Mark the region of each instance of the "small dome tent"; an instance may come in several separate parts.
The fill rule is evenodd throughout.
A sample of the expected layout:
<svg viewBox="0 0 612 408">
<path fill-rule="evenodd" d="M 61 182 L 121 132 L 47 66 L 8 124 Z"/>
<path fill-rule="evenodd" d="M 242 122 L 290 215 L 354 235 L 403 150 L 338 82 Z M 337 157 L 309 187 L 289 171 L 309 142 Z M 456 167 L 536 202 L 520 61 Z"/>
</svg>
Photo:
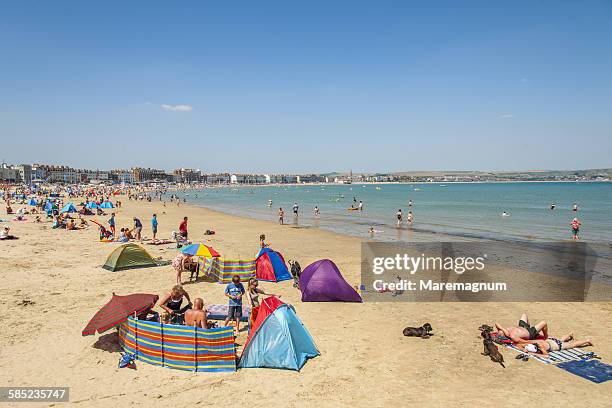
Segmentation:
<svg viewBox="0 0 612 408">
<path fill-rule="evenodd" d="M 302 293 L 302 302 L 363 302 L 357 291 L 346 282 L 335 263 L 328 259 L 322 259 L 307 266 L 302 272 L 300 276 L 299 286 Z"/>
<path fill-rule="evenodd" d="M 293 279 L 281 254 L 269 248 L 262 248 L 257 257 L 256 262 L 256 275 L 257 279 L 264 281 L 276 282 Z"/>
</svg>

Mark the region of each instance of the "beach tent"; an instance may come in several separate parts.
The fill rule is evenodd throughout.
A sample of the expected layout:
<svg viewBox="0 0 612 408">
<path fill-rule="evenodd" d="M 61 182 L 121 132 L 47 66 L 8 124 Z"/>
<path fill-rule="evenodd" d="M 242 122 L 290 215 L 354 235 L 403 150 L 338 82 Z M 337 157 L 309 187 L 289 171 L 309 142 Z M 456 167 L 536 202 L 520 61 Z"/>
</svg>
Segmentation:
<svg viewBox="0 0 612 408">
<path fill-rule="evenodd" d="M 96 202 L 92 201 L 91 201 L 86 204 L 86 208 L 90 209 L 94 209 L 98 208 L 98 204 Z"/>
<path fill-rule="evenodd" d="M 114 205 L 109 201 L 104 201 L 98 206 L 101 208 L 105 209 L 114 208 Z"/>
<path fill-rule="evenodd" d="M 68 203 L 62 208 L 60 212 L 63 213 L 74 213 L 78 212 L 78 211 L 74 205 L 73 203 Z"/>
<path fill-rule="evenodd" d="M 262 248 L 256 259 L 256 277 L 260 280 L 265 281 L 276 282 L 293 279 L 281 254 L 269 248 Z"/>
<path fill-rule="evenodd" d="M 36 206 L 37 205 L 37 201 L 35 199 L 31 198 L 28 202 L 28 205 L 32 206 Z"/>
<path fill-rule="evenodd" d="M 302 293 L 302 302 L 362 302 L 360 295 L 346 282 L 335 263 L 328 259 L 321 259 L 309 265 L 302 271 L 299 281 L 299 286 Z"/>
<path fill-rule="evenodd" d="M 136 244 L 128 243 L 117 248 L 108 256 L 105 263 L 102 267 L 110 271 L 116 271 L 128 269 L 152 267 L 159 266 L 160 264 L 152 258 L 150 254 L 143 248 Z"/>
<path fill-rule="evenodd" d="M 310 334 L 296 314 L 293 307 L 272 296 L 262 301 L 245 346 L 239 364 L 240 368 L 251 368 L 262 367 L 300 370 L 307 360 L 320 354 Z"/>
</svg>

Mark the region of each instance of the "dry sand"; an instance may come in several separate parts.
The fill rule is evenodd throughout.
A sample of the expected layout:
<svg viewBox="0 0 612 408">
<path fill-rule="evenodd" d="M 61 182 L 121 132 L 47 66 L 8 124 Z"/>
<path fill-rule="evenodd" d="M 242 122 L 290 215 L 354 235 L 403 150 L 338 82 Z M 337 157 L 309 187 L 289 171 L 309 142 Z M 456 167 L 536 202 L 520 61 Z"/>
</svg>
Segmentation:
<svg viewBox="0 0 612 408">
<path fill-rule="evenodd" d="M 573 331 L 577 338 L 591 337 L 597 346 L 592 348 L 608 362 L 612 361 L 611 329 L 612 325 L 612 303 L 300 303 L 300 294 L 290 282 L 261 284 L 266 290 L 282 294 L 283 301 L 293 304 L 323 355 L 307 362 L 301 372 L 267 369 L 243 369 L 233 373 L 191 373 L 137 363 L 137 370 L 118 369 L 119 352 L 113 351 L 112 336 L 81 336 L 81 330 L 96 311 L 115 293 L 149 292 L 162 295 L 175 283 L 172 266 L 109 273 L 100 267 L 116 244 L 98 243 L 96 228 L 80 231 L 51 230 L 50 223 L 36 224 L 29 222 L 11 222 L 12 231 L 20 240 L 0 242 L 0 367 L 3 386 L 70 386 L 70 403 L 88 407 L 125 406 L 317 406 L 443 406 L 610 406 L 612 383 L 595 384 L 553 367 L 535 361 L 523 362 L 514 359 L 516 353 L 502 349 L 507 365 L 506 370 L 480 355 L 482 344 L 476 327 L 496 319 L 511 325 L 526 310 L 532 320 L 547 319 L 553 336 Z M 254 256 L 258 250 L 258 235 L 265 232 L 272 247 L 282 252 L 286 259 L 298 259 L 303 266 L 324 257 L 335 261 L 351 285 L 359 284 L 361 240 L 314 229 L 301 229 L 227 215 L 195 207 L 130 202 L 123 198 L 124 207 L 117 210 L 117 227 L 132 226 L 132 216 L 139 216 L 145 226 L 143 236 L 150 236 L 150 215 L 158 212 L 161 237 L 168 237 L 184 215 L 189 216 L 190 239 L 202 238 L 206 228 L 218 231 L 207 241 L 227 258 Z M 225 302 L 221 285 L 202 282 L 185 286 L 192 297 L 203 297 L 207 303 Z M 430 321 L 436 334 L 428 340 L 402 337 L 403 327 Z M 173 259 L 176 248 L 146 246 L 153 256 Z M 246 336 L 243 332 L 237 342 L 242 345 Z"/>
</svg>

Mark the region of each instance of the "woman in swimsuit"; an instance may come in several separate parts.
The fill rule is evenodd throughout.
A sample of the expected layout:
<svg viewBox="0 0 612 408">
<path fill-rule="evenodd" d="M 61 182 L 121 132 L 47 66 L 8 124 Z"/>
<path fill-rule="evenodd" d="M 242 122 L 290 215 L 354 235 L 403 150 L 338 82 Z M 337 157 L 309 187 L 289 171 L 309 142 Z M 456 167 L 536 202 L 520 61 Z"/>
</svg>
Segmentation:
<svg viewBox="0 0 612 408">
<path fill-rule="evenodd" d="M 254 278 L 249 279 L 247 293 L 251 306 L 251 314 L 249 318 L 251 324 L 255 321 L 260 304 L 259 299 L 259 294 L 270 296 L 275 296 L 280 298 L 280 295 L 276 295 L 271 293 L 267 293 L 262 289 L 258 288 L 258 279 Z"/>
<path fill-rule="evenodd" d="M 188 294 L 181 285 L 175 285 L 170 292 L 165 295 L 160 301 L 160 307 L 171 316 L 171 322 L 177 324 L 182 324 L 183 316 L 184 313 L 191 308 L 192 304 Z M 187 305 L 181 308 L 183 300 L 184 297 L 188 301 Z"/>
<path fill-rule="evenodd" d="M 552 351 L 566 350 L 581 347 L 590 346 L 594 345 L 591 340 L 573 340 L 573 334 L 569 334 L 559 339 L 550 336 L 545 340 L 530 340 L 517 344 L 517 347 L 523 351 L 530 353 L 539 354 L 546 356 Z"/>
</svg>

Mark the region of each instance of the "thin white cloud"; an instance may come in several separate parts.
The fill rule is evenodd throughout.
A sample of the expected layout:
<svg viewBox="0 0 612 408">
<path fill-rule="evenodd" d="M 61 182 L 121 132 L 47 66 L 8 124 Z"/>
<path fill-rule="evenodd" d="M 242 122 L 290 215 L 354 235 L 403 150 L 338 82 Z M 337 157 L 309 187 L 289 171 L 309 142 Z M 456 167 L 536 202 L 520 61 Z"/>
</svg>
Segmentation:
<svg viewBox="0 0 612 408">
<path fill-rule="evenodd" d="M 515 118 L 515 115 L 511 113 L 506 113 L 508 114 L 502 114 L 497 117 L 500 119 L 511 119 Z"/>
<path fill-rule="evenodd" d="M 168 104 L 162 104 L 161 107 L 166 110 L 181 112 L 188 112 L 193 110 L 193 108 L 191 105 L 181 104 L 174 105 Z"/>
</svg>

